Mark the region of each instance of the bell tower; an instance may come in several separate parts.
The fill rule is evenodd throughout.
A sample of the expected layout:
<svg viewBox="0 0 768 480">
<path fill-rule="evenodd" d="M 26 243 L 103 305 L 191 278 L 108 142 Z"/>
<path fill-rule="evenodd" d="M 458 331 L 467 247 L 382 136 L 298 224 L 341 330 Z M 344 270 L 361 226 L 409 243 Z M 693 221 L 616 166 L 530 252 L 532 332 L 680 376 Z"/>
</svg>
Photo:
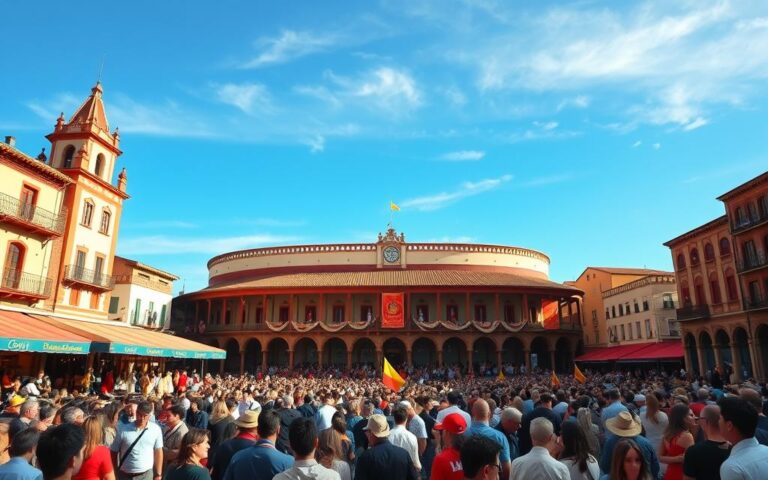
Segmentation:
<svg viewBox="0 0 768 480">
<path fill-rule="evenodd" d="M 72 178 L 75 182 L 66 191 L 64 203 L 69 212 L 61 249 L 51 260 L 59 263 L 59 276 L 52 301 L 56 313 L 103 320 L 107 319 L 113 285 L 112 270 L 123 202 L 127 197 L 127 175 L 124 168 L 120 174 L 117 185 L 112 184 L 117 159 L 122 153 L 119 147 L 120 136 L 117 129 L 110 132 L 103 100 L 103 87 L 98 81 L 90 94 L 67 122 L 62 112 L 57 120 L 53 132 L 47 136 L 52 145 L 50 155 L 50 165 Z"/>
</svg>

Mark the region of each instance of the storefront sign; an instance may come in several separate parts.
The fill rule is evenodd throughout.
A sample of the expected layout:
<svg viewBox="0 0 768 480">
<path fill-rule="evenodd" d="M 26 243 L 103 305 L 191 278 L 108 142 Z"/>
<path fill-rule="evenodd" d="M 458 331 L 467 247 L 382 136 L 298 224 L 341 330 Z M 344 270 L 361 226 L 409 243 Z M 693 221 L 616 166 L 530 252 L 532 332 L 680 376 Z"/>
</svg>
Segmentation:
<svg viewBox="0 0 768 480">
<path fill-rule="evenodd" d="M 8 351 L 23 352 L 57 353 L 68 354 L 87 354 L 89 351 L 89 343 L 83 342 L 60 342 L 47 340 L 8 338 L 0 338 L 0 350 Z"/>
</svg>

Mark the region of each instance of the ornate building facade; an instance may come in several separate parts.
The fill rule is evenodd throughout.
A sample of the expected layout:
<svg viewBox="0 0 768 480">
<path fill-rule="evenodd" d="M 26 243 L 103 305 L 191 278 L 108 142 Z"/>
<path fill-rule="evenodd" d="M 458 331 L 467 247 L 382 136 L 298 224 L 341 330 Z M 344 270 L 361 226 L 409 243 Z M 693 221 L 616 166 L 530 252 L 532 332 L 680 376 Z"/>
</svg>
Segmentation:
<svg viewBox="0 0 768 480">
<path fill-rule="evenodd" d="M 208 261 L 209 287 L 175 298 L 171 328 L 188 337 L 227 350 L 227 358 L 218 368 L 231 373 L 251 372 L 271 366 L 281 367 L 310 365 L 346 368 L 361 364 L 380 365 L 384 356 L 392 363 L 418 366 L 467 365 L 480 366 L 510 364 L 570 371 L 575 352 L 581 348 L 581 290 L 548 280 L 549 257 L 534 250 L 506 246 L 442 243 L 411 243 L 391 228 L 374 243 L 309 245 L 262 248 L 222 254 Z"/>
</svg>

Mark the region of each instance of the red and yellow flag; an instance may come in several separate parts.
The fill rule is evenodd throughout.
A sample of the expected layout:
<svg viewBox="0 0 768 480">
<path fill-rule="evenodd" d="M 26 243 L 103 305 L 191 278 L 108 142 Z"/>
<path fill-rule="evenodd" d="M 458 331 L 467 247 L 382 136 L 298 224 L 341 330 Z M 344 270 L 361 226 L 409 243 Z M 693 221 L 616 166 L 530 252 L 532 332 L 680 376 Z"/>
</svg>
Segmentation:
<svg viewBox="0 0 768 480">
<path fill-rule="evenodd" d="M 556 300 L 542 299 L 542 307 L 543 325 L 545 329 L 556 329 L 560 328 L 559 309 L 559 302 Z"/>
<path fill-rule="evenodd" d="M 554 371 L 554 369 L 551 374 L 551 383 L 553 388 L 556 388 L 560 386 L 560 383 L 559 379 Z"/>
<path fill-rule="evenodd" d="M 580 370 L 576 364 L 574 364 L 574 377 L 579 383 L 583 384 L 587 381 L 585 376 Z"/>
<path fill-rule="evenodd" d="M 382 380 L 383 384 L 395 392 L 399 392 L 405 383 L 405 379 L 393 368 L 386 358 L 384 358 L 383 372 L 383 376 Z"/>
</svg>

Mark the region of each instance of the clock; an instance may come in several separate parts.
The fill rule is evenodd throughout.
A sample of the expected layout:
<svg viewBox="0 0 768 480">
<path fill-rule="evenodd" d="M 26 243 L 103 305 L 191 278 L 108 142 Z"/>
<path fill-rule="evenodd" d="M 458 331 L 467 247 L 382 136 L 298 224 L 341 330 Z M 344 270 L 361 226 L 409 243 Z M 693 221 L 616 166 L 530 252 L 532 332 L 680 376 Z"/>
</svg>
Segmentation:
<svg viewBox="0 0 768 480">
<path fill-rule="evenodd" d="M 383 251 L 383 257 L 385 261 L 389 263 L 393 263 L 397 262 L 400 258 L 400 251 L 397 247 L 391 246 L 387 246 Z"/>
</svg>

